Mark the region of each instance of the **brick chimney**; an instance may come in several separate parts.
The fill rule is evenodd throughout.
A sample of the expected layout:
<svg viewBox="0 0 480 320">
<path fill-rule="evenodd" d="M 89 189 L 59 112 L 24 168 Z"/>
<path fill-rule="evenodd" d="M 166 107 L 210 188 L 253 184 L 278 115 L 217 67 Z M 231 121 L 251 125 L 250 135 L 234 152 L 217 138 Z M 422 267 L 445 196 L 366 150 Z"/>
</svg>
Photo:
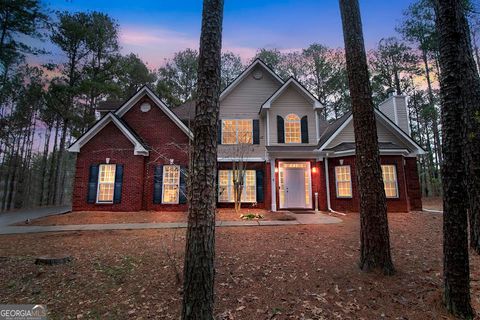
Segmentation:
<svg viewBox="0 0 480 320">
<path fill-rule="evenodd" d="M 390 97 L 378 105 L 379 110 L 383 113 L 399 127 L 405 132 L 409 135 L 411 134 L 410 130 L 408 114 L 407 107 L 407 96 L 401 95 L 393 95 L 393 93 Z"/>
</svg>

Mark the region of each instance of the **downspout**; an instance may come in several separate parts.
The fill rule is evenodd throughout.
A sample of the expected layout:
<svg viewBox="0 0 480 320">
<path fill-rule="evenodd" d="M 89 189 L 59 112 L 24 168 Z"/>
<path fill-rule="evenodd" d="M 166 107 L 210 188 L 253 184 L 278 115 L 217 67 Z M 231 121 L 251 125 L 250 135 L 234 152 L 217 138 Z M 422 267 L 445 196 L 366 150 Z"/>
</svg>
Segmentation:
<svg viewBox="0 0 480 320">
<path fill-rule="evenodd" d="M 327 201 L 327 208 L 330 213 L 335 213 L 344 216 L 347 214 L 339 212 L 335 211 L 331 208 L 330 192 L 329 181 L 329 176 L 328 163 L 328 159 L 329 158 L 325 157 L 325 171 L 326 183 Z"/>
</svg>

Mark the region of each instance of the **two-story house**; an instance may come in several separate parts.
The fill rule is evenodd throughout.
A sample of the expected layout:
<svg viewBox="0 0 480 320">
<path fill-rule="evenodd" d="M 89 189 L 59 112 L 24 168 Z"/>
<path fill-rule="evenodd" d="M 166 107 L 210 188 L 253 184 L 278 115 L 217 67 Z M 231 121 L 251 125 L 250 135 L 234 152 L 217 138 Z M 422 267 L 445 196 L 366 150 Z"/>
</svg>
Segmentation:
<svg viewBox="0 0 480 320">
<path fill-rule="evenodd" d="M 220 100 L 218 143 L 218 203 L 220 207 L 233 205 L 233 164 L 240 161 L 246 164 L 246 170 L 242 200 L 248 206 L 249 204 L 274 211 L 288 209 L 312 209 L 340 211 L 358 211 L 359 203 L 355 172 L 355 142 L 351 112 L 332 123 L 325 122 L 322 104 L 294 78 L 284 81 L 260 60 L 256 60 L 221 93 Z M 125 103 L 106 115 L 72 145 L 69 150 L 78 153 L 73 204 L 74 210 L 109 210 L 114 211 L 157 210 L 185 210 L 185 174 L 188 161 L 188 139 L 192 136 L 189 127 L 194 115 L 194 101 L 170 110 L 149 88 L 144 87 Z M 421 196 L 417 168 L 417 156 L 425 152 L 410 136 L 406 100 L 405 96 L 392 96 L 376 108 L 377 129 L 388 210 L 392 212 L 421 209 Z"/>
</svg>

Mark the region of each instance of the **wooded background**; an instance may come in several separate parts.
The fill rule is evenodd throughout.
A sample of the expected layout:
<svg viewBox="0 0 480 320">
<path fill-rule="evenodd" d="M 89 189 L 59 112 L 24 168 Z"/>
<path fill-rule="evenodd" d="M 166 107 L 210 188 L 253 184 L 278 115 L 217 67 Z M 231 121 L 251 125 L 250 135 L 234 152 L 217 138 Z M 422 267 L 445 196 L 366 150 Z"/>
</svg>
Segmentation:
<svg viewBox="0 0 480 320">
<path fill-rule="evenodd" d="M 70 202 L 75 160 L 74 154 L 66 153 L 66 148 L 96 121 L 96 107 L 104 103 L 121 103 L 132 95 L 143 85 L 149 85 L 171 108 L 195 98 L 198 53 L 197 49 L 188 49 L 175 53 L 173 59 L 166 59 L 164 65 L 154 71 L 134 53 L 124 54 L 120 52 L 118 22 L 102 12 L 54 12 L 39 0 L 12 0 L 2 2 L 0 12 L 0 211 L 18 208 L 66 204 Z M 396 34 L 380 40 L 375 48 L 367 52 L 375 103 L 379 103 L 393 93 L 409 96 L 408 107 L 412 136 L 428 153 L 418 161 L 423 196 L 439 196 L 441 191 L 440 167 L 442 162 L 438 82 L 439 67 L 437 39 L 433 9 L 427 0 L 419 0 L 408 7 L 398 25 Z M 283 78 L 295 77 L 325 105 L 325 117 L 331 121 L 341 117 L 350 107 L 344 52 L 342 48 L 330 48 L 319 43 L 314 43 L 302 50 L 287 52 L 276 49 L 260 48 L 252 59 L 260 58 Z M 222 68 L 221 81 L 223 90 L 246 67 L 239 55 L 225 51 L 222 55 Z M 33 45 L 40 40 L 51 43 L 61 51 L 59 62 L 42 65 L 28 64 L 32 56 L 51 54 Z M 469 17 L 473 50 L 478 66 L 479 60 L 480 20 L 472 4 Z"/>
</svg>

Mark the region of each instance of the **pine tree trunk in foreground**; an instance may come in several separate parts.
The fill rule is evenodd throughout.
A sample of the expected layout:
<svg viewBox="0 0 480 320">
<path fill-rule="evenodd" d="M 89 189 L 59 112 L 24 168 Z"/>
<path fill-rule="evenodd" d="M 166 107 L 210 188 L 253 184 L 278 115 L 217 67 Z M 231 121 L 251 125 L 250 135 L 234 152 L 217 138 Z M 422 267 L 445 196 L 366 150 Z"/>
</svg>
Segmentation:
<svg viewBox="0 0 480 320">
<path fill-rule="evenodd" d="M 217 161 L 217 133 L 220 86 L 220 65 L 223 10 L 223 0 L 204 0 L 203 6 L 202 23 L 199 57 L 196 112 L 194 124 L 194 133 L 191 176 L 189 195 L 189 211 L 184 270 L 182 319 L 213 320 L 214 290 L 214 260 L 215 228 Z"/>
<path fill-rule="evenodd" d="M 470 107 L 470 103 L 478 104 L 479 89 L 477 76 L 471 75 L 475 70 L 470 50 L 468 36 L 468 27 L 464 14 L 464 9 L 459 0 L 435 0 L 436 24 L 439 36 L 440 62 L 441 74 L 440 89 L 442 113 L 443 147 L 443 162 L 442 173 L 443 179 L 444 231 L 444 302 L 448 311 L 460 317 L 470 319 L 474 316 L 470 303 L 470 288 L 467 222 L 467 204 L 465 200 L 465 164 L 463 150 L 465 137 L 462 129 L 465 125 L 464 110 Z"/>
<path fill-rule="evenodd" d="M 357 181 L 360 198 L 361 244 L 360 268 L 365 271 L 380 269 L 388 276 L 395 272 L 390 252 L 389 232 L 386 208 L 386 200 L 380 164 L 377 133 L 373 102 L 366 57 L 358 0 L 340 0 L 340 6 L 342 18 L 349 86 L 351 95 L 356 147 L 356 165 Z"/>
</svg>

